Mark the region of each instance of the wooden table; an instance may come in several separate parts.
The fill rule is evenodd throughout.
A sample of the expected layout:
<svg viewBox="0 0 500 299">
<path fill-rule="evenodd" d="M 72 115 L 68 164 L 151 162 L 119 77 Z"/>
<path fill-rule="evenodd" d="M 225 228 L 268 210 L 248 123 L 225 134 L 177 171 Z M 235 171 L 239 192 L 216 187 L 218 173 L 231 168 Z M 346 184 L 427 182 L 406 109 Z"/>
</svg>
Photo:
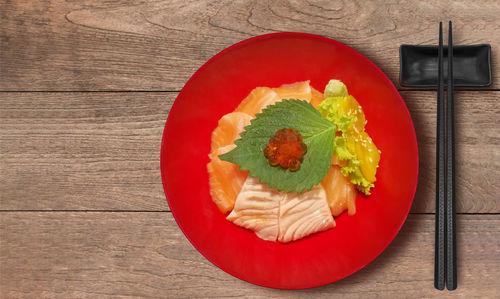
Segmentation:
<svg viewBox="0 0 500 299">
<path fill-rule="evenodd" d="M 351 297 L 420 297 L 449 296 L 496 297 L 500 291 L 500 128 L 499 79 L 500 43 L 500 1 L 348 1 L 331 3 L 327 1 L 132 1 L 128 0 L 96 1 L 0 1 L 0 296 L 9 298 L 134 296 L 141 297 L 304 297 L 308 296 L 329 297 L 336 295 Z M 179 91 L 193 72 L 216 53 L 232 44 L 255 35 L 279 31 L 297 31 L 323 35 L 347 44 L 374 61 L 398 87 L 412 115 L 418 138 L 421 163 L 418 189 L 411 212 L 401 232 L 382 255 L 359 272 L 339 282 L 319 288 L 297 291 L 282 291 L 259 287 L 236 279 L 211 264 L 192 247 L 173 220 L 162 189 L 159 158 L 161 137 L 168 112 Z M 399 87 L 399 44 L 433 44 L 437 43 L 438 21 L 453 20 L 455 44 L 491 43 L 494 85 L 480 90 L 456 91 L 457 169 L 459 286 L 455 293 L 433 289 L 434 200 L 435 164 L 435 91 L 410 90 Z"/>
</svg>

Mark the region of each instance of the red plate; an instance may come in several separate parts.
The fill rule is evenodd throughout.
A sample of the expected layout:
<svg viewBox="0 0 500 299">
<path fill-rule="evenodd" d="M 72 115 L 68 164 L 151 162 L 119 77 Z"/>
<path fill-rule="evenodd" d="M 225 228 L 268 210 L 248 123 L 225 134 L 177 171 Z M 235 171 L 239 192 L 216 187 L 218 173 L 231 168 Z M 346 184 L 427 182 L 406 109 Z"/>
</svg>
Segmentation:
<svg viewBox="0 0 500 299">
<path fill-rule="evenodd" d="M 418 148 L 412 120 L 404 102 L 393 84 L 378 67 L 358 52 L 336 41 L 319 36 L 300 33 L 278 33 L 254 37 L 236 44 L 220 52 L 199 69 L 186 84 L 177 98 L 169 114 L 163 136 L 161 151 L 161 168 L 164 190 L 173 215 L 181 229 L 196 249 L 219 268 L 240 279 L 262 286 L 287 289 L 310 288 L 334 282 L 356 272 L 377 257 L 395 237 L 408 215 L 416 188 L 418 171 Z M 337 227 L 288 244 L 283 244 L 260 240 L 254 233 L 228 222 L 210 198 L 206 165 L 209 161 L 210 141 L 211 133 L 223 115 L 233 111 L 243 98 L 256 86 L 278 87 L 282 84 L 311 79 L 311 85 L 321 91 L 331 78 L 343 80 L 350 92 L 362 106 L 368 121 L 366 129 L 382 153 L 375 186 L 370 197 L 357 196 L 357 214 L 349 216 L 345 213 L 336 218 Z"/>
</svg>

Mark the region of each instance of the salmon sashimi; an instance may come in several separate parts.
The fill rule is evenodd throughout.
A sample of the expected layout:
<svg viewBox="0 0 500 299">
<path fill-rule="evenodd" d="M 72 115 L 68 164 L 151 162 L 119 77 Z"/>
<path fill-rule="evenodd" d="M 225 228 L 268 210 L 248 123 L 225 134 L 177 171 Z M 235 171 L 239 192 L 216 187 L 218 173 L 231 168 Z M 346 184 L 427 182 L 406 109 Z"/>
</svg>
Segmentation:
<svg viewBox="0 0 500 299">
<path fill-rule="evenodd" d="M 342 167 L 343 167 L 347 166 L 348 162 L 348 160 L 340 160 L 336 154 L 334 153 L 332 157 L 332 165 L 336 165 Z"/>
<path fill-rule="evenodd" d="M 335 227 L 335 223 L 331 213 L 327 202 L 326 193 L 321 184 L 314 187 L 309 191 L 299 194 L 295 192 L 289 193 L 280 200 L 278 225 L 279 223 L 279 229 L 278 240 L 284 243 L 300 239 L 311 234 L 329 229 Z"/>
<path fill-rule="evenodd" d="M 317 109 L 320 103 L 324 100 L 324 96 L 323 93 L 311 87 L 311 99 L 310 103 Z"/>
<path fill-rule="evenodd" d="M 233 112 L 225 115 L 219 120 L 218 125 L 212 133 L 211 142 L 211 147 L 212 151 L 216 150 L 220 148 L 234 143 L 235 140 L 240 138 L 239 134 L 244 130 L 244 127 L 249 125 L 252 118 L 249 114 L 240 112 Z"/>
<path fill-rule="evenodd" d="M 270 241 L 276 241 L 278 234 L 278 216 L 280 200 L 286 195 L 282 192 L 278 192 L 273 189 L 267 187 L 267 184 L 260 183 L 257 178 L 248 177 L 237 197 L 233 211 L 227 217 L 228 220 L 240 226 L 244 227 L 253 231 L 262 239 Z"/>
<path fill-rule="evenodd" d="M 309 81 L 304 81 L 291 84 L 286 84 L 276 88 L 258 87 L 251 91 L 249 95 L 245 98 L 235 110 L 235 112 L 243 112 L 255 117 L 256 114 L 261 112 L 266 106 L 275 104 L 277 102 L 283 99 L 291 99 L 289 98 L 304 100 L 310 103 L 312 96 L 312 89 L 310 86 Z"/>
<path fill-rule="evenodd" d="M 311 101 L 311 92 L 312 88 L 310 86 L 310 81 L 297 82 L 290 84 L 285 84 L 277 88 L 273 88 L 273 91 L 277 93 L 280 99 L 294 99 L 303 100 L 309 102 Z"/>
<path fill-rule="evenodd" d="M 356 209 L 355 202 L 357 193 L 354 185 L 341 172 L 341 167 L 333 164 L 328 173 L 321 182 L 321 184 L 324 188 L 327 195 L 328 205 L 333 216 L 337 216 L 347 209 L 349 215 L 352 215 L 356 213 Z"/>
<path fill-rule="evenodd" d="M 320 185 L 316 186 L 309 191 L 300 194 L 294 193 L 278 192 L 274 189 L 268 188 L 267 184 L 258 182 L 258 178 L 248 177 L 237 197 L 233 211 L 228 215 L 227 219 L 232 222 L 255 232 L 257 236 L 265 240 L 273 241 L 277 240 L 284 243 L 300 239 L 314 233 L 326 230 L 335 226 L 335 224 L 327 202 L 325 189 Z"/>
<path fill-rule="evenodd" d="M 281 99 L 278 95 L 273 89 L 266 87 L 257 87 L 251 91 L 249 95 L 243 100 L 235 110 L 235 112 L 243 112 L 248 114 L 252 117 L 261 112 L 266 106 L 274 104 Z"/>
<path fill-rule="evenodd" d="M 221 211 L 224 214 L 232 210 L 236 199 L 248 175 L 248 171 L 240 171 L 238 165 L 228 162 L 220 160 L 218 156 L 230 151 L 237 146 L 233 144 L 231 144 L 218 149 L 214 152 L 210 154 L 211 160 L 207 165 L 207 169 L 209 174 L 209 179 L 210 193 L 213 200 Z"/>
<path fill-rule="evenodd" d="M 211 144 L 212 150 L 209 156 L 211 160 L 207 165 L 209 177 L 210 193 L 213 200 L 222 212 L 226 213 L 232 210 L 237 196 L 242 186 L 248 175 L 248 171 L 242 171 L 238 169 L 238 165 L 228 162 L 220 160 L 218 156 L 228 152 L 237 146 L 233 142 L 240 137 L 240 133 L 244 130 L 244 127 L 250 124 L 251 116 L 245 113 L 238 112 L 234 112 L 225 115 L 220 119 L 218 125 L 212 134 Z"/>
</svg>

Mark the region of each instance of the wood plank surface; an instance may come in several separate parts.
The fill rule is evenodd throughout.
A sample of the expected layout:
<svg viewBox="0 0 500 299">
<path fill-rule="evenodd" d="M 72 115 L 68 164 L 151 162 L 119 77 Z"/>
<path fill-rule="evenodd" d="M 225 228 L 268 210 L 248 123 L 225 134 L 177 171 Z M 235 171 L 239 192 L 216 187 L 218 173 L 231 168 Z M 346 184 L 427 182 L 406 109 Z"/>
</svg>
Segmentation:
<svg viewBox="0 0 500 299">
<path fill-rule="evenodd" d="M 0 0 L 0 298 L 104 298 L 108 297 L 173 298 L 243 297 L 262 298 L 330 298 L 337 295 L 348 298 L 457 297 L 496 298 L 500 292 L 498 281 L 500 274 L 500 169 L 500 83 L 494 79 L 500 77 L 500 1 L 416 1 L 402 0 L 350 1 L 298 0 L 213 1 L 151 0 L 16 1 Z M 399 235 L 376 260 L 352 276 L 333 284 L 309 290 L 284 291 L 258 287 L 235 278 L 214 266 L 193 248 L 174 221 L 163 192 L 159 160 L 162 134 L 166 119 L 178 92 L 193 73 L 216 53 L 237 42 L 257 35 L 283 31 L 307 32 L 335 39 L 361 52 L 381 68 L 400 90 L 414 121 L 420 152 L 419 184 L 411 212 Z M 437 44 L 438 21 L 453 20 L 455 44 L 491 43 L 493 85 L 479 90 L 456 92 L 457 191 L 458 289 L 453 292 L 435 290 L 433 286 L 435 178 L 435 91 L 412 91 L 399 86 L 399 45 L 404 44 Z"/>
<path fill-rule="evenodd" d="M 438 21 L 454 20 L 454 44 L 468 44 L 489 43 L 492 47 L 493 77 L 500 77 L 499 61 L 500 41 L 500 1 L 396 1 L 263 1 L 185 1 L 179 0 L 159 1 L 147 0 L 139 1 L 123 0 L 101 1 L 94 0 L 76 1 L 16 1 L 0 0 L 0 90 L 75 90 L 180 90 L 189 77 L 206 61 L 221 50 L 241 40 L 261 34 L 284 31 L 306 32 L 330 37 L 351 46 L 373 61 L 397 84 L 399 73 L 399 45 L 404 44 L 437 44 Z M 497 81 L 492 87 L 498 89 L 500 85 Z"/>
<path fill-rule="evenodd" d="M 166 118 L 177 93 L 69 93 L 1 93 L 0 112 L 0 210 L 168 210 L 161 182 L 159 159 L 162 134 Z M 458 211 L 462 213 L 500 213 L 500 187 L 497 180 L 500 175 L 500 105 L 498 99 L 500 92 L 463 92 L 456 92 L 457 162 L 457 183 Z M 412 92 L 406 91 L 401 93 L 412 115 L 419 143 L 420 161 L 419 184 L 412 211 L 416 213 L 434 212 L 435 150 L 435 92 Z"/>
<path fill-rule="evenodd" d="M 86 297 L 110 296 L 192 298 L 253 296 L 258 298 L 271 297 L 299 298 L 313 296 L 328 298 L 337 295 L 350 298 L 385 297 L 474 297 L 491 298 L 499 294 L 498 278 L 500 274 L 500 215 L 458 215 L 459 288 L 453 292 L 435 290 L 433 286 L 433 250 L 434 226 L 433 215 L 410 215 L 402 230 L 388 248 L 373 262 L 357 273 L 336 283 L 315 289 L 287 292 L 260 287 L 238 280 L 214 266 L 197 252 L 182 234 L 169 212 L 128 213 L 16 212 L 2 212 L 0 216 L 0 260 L 2 275 L 0 282 L 0 296 L 9 298 Z"/>
<path fill-rule="evenodd" d="M 83 210 L 87 209 L 120 210 L 168 210 L 162 186 L 159 160 L 162 134 L 167 116 L 177 93 L 2 93 L 0 107 L 0 209 L 49 210 Z"/>
</svg>

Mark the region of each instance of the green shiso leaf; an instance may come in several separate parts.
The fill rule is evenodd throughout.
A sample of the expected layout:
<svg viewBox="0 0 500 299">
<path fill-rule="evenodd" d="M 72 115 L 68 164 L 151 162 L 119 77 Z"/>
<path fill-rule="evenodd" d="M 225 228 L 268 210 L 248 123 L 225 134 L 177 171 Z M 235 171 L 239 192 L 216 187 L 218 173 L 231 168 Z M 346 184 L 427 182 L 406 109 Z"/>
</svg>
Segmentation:
<svg viewBox="0 0 500 299">
<path fill-rule="evenodd" d="M 235 141 L 236 148 L 229 152 L 219 156 L 220 159 L 239 165 L 239 170 L 248 170 L 251 177 L 258 177 L 260 182 L 266 182 L 270 188 L 276 187 L 280 191 L 301 193 L 320 183 L 330 168 L 333 154 L 336 126 L 311 105 L 305 101 L 289 99 L 278 102 L 273 105 L 268 106 L 251 121 L 251 125 L 245 127 L 245 131 L 240 134 L 241 138 Z M 302 135 L 303 141 L 307 146 L 307 151 L 304 155 L 300 168 L 296 171 L 291 171 L 269 165 L 268 161 L 263 152 L 268 143 L 269 139 L 273 137 L 277 131 L 284 128 L 291 128 L 296 130 Z"/>
</svg>

